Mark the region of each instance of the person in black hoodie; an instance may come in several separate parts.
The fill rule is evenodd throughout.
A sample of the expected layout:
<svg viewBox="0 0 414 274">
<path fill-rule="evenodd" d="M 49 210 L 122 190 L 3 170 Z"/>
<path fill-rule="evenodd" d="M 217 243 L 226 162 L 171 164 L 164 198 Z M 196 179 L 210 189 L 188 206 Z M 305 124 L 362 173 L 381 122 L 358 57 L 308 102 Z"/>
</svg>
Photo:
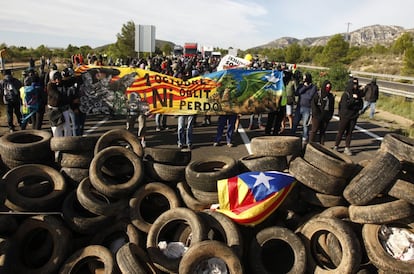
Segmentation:
<svg viewBox="0 0 414 274">
<path fill-rule="evenodd" d="M 325 133 L 329 123 L 332 118 L 334 111 L 334 104 L 335 100 L 334 95 L 330 92 L 332 88 L 332 84 L 329 80 L 325 80 L 322 85 L 321 89 L 314 95 L 311 102 L 312 116 L 312 126 L 309 139 L 310 142 L 314 142 L 316 135 L 319 130 L 320 141 L 319 139 L 320 144 L 324 145 L 325 139 Z"/>
<path fill-rule="evenodd" d="M 350 149 L 350 145 L 353 131 L 355 127 L 359 115 L 359 111 L 363 108 L 362 92 L 360 89 L 358 79 L 353 77 L 352 81 L 349 81 L 347 86 L 344 92 L 341 97 L 339 104 L 339 108 L 338 112 L 340 119 L 334 147 L 332 149 L 337 150 L 342 138 L 343 134 L 346 134 L 345 144 L 345 148 L 344 153 L 349 156 L 352 155 L 352 151 Z"/>
</svg>

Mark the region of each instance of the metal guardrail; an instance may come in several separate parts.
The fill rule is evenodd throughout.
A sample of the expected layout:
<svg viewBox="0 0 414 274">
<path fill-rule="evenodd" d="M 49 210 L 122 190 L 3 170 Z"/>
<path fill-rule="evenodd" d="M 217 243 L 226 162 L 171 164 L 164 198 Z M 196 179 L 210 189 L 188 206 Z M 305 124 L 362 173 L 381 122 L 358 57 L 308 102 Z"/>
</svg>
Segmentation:
<svg viewBox="0 0 414 274">
<path fill-rule="evenodd" d="M 388 88 L 380 87 L 380 92 L 383 93 L 391 95 L 405 97 L 407 100 L 407 98 L 411 100 L 414 99 L 414 93 L 406 91 L 393 89 Z"/>
<path fill-rule="evenodd" d="M 414 81 L 414 77 L 405 76 L 374 73 L 357 71 L 351 71 L 349 72 L 353 75 L 363 76 L 367 76 L 367 78 L 371 78 L 375 77 L 377 78 L 386 79 L 405 80 Z M 386 87 L 379 85 L 379 89 L 380 93 L 391 95 L 404 97 L 409 100 L 413 100 L 414 98 L 414 92 L 407 91 L 399 89 L 391 88 Z M 306 65 L 302 65 L 298 64 L 297 66 L 306 68 L 324 70 L 329 70 L 329 68 L 327 67 L 322 67 Z M 393 83 L 397 84 L 394 81 Z M 404 85 L 400 83 L 398 83 L 402 85 Z"/>
</svg>

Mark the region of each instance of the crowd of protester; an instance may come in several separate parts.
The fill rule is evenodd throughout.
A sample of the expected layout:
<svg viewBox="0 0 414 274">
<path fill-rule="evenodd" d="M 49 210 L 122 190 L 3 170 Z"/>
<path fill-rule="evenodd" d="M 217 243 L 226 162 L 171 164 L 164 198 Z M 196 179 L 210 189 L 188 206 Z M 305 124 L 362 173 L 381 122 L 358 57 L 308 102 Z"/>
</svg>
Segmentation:
<svg viewBox="0 0 414 274">
<path fill-rule="evenodd" d="M 79 107 L 80 103 L 82 79 L 75 76 L 74 70 L 83 64 L 134 67 L 149 70 L 179 78 L 186 79 L 215 71 L 220 61 L 217 57 L 205 58 L 200 55 L 191 58 L 158 56 L 147 58 L 132 58 L 112 60 L 106 56 L 89 54 L 84 58 L 81 54 L 72 56 L 71 61 L 58 68 L 58 66 L 42 56 L 40 60 L 40 69 L 36 69 L 34 59 L 30 61 L 29 68 L 24 72 L 21 80 L 14 78 L 10 70 L 3 70 L 4 79 L 0 81 L 0 91 L 7 109 L 7 123 L 11 132 L 17 129 L 13 122 L 13 114 L 22 130 L 27 128 L 27 124 L 31 124 L 33 129 L 42 129 L 45 112 L 48 115 L 53 136 L 82 136 L 86 116 Z M 255 129 L 254 115 L 258 115 L 257 122 L 258 127 L 263 130 L 265 135 L 279 135 L 283 134 L 296 135 L 299 126 L 302 130 L 301 136 L 304 144 L 317 141 L 324 145 L 326 140 L 325 136 L 328 125 L 333 116 L 335 100 L 331 92 L 332 88 L 332 83 L 326 79 L 319 88 L 313 81 L 310 73 L 303 74 L 294 66 L 288 67 L 283 63 L 276 63 L 256 58 L 251 60 L 249 69 L 256 69 L 267 70 L 274 69 L 283 70 L 284 89 L 279 108 L 269 113 L 250 114 L 248 130 Z M 345 134 L 345 154 L 352 155 L 350 148 L 351 136 L 359 115 L 370 107 L 370 118 L 375 114 L 375 103 L 378 98 L 378 88 L 374 80 L 364 90 L 360 87 L 357 78 L 351 77 L 350 82 L 342 96 L 339 105 L 339 114 L 340 120 L 334 148 L 336 151 L 342 139 Z M 226 143 L 229 148 L 233 146 L 232 136 L 238 131 L 240 115 L 229 114 L 218 116 L 216 136 L 212 136 L 213 146 L 221 146 L 221 138 L 226 127 Z M 177 142 L 178 147 L 192 149 L 195 141 L 192 134 L 193 128 L 196 124 L 197 115 L 179 115 L 178 117 Z M 136 113 L 127 119 L 127 129 L 135 130 L 134 123 L 138 121 L 138 129 L 137 134 L 141 139 L 142 146 L 146 146 L 145 138 L 147 114 L 143 113 Z M 168 116 L 160 114 L 155 116 L 156 132 L 168 129 Z M 210 116 L 205 115 L 203 125 L 211 125 Z"/>
</svg>

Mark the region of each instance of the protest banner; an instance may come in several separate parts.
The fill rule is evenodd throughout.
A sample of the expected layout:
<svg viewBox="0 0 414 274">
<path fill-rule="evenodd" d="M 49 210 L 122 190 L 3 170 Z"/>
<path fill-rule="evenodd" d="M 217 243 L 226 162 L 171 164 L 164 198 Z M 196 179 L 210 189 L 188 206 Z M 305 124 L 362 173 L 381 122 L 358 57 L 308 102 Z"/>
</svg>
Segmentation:
<svg viewBox="0 0 414 274">
<path fill-rule="evenodd" d="M 238 113 L 242 114 L 255 113 L 263 113 L 275 110 L 278 108 L 283 88 L 283 72 L 276 70 L 259 70 L 237 69 L 223 70 L 195 77 L 185 80 L 156 72 L 130 67 L 80 66 L 75 74 L 83 79 L 80 88 L 81 94 L 81 111 L 90 114 L 126 114 L 128 105 L 128 99 L 132 97 L 142 104 L 139 108 L 146 112 L 155 114 L 157 113 L 177 115 L 191 115 L 195 114 L 218 115 L 229 113 Z"/>
</svg>

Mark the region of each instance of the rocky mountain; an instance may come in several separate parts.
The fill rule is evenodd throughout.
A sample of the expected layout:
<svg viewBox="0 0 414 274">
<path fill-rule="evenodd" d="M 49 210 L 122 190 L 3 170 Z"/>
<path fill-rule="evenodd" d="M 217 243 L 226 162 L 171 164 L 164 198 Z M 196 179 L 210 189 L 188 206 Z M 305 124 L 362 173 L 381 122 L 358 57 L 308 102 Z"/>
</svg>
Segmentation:
<svg viewBox="0 0 414 274">
<path fill-rule="evenodd" d="M 399 26 L 375 25 L 367 26 L 351 32 L 347 35 L 347 33 L 341 33 L 346 40 L 348 35 L 349 35 L 349 40 L 352 46 L 373 46 L 377 44 L 388 46 L 392 44 L 401 35 L 406 32 L 414 33 L 414 29 L 405 29 Z M 270 42 L 264 45 L 259 46 L 255 48 L 284 48 L 294 43 L 297 43 L 302 46 L 324 46 L 330 40 L 333 35 L 329 36 L 325 36 L 301 39 L 302 40 L 291 37 L 283 37 Z"/>
</svg>

